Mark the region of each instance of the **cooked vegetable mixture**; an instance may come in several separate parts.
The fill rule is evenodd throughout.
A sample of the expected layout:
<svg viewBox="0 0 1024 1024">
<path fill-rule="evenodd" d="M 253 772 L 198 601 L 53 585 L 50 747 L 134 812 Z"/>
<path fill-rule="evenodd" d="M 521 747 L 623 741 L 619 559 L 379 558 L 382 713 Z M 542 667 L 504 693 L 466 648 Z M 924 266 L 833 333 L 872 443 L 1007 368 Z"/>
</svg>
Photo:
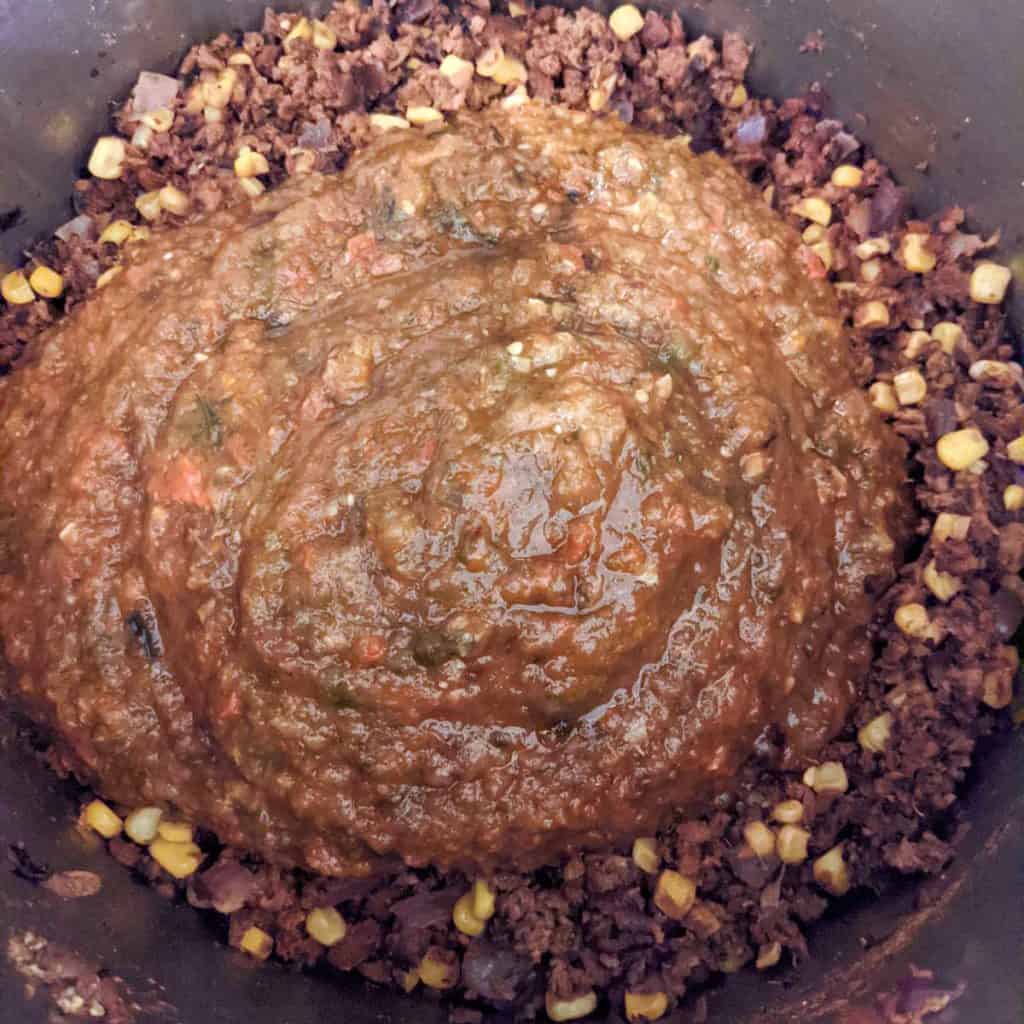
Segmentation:
<svg viewBox="0 0 1024 1024">
<path fill-rule="evenodd" d="M 2 636 L 24 695 L 61 736 L 53 760 L 101 784 L 82 814 L 118 857 L 167 890 L 230 916 L 228 940 L 254 957 L 328 963 L 403 988 L 455 993 L 453 1016 L 471 1022 L 488 1006 L 571 1021 L 607 1007 L 631 1020 L 656 1020 L 718 971 L 768 970 L 808 952 L 801 928 L 847 892 L 896 872 L 936 871 L 950 858 L 956 784 L 1013 691 L 1024 557 L 1021 378 L 999 311 L 1011 278 L 954 207 L 929 222 L 909 220 L 906 196 L 854 135 L 823 115 L 819 93 L 780 104 L 750 97 L 743 82 L 750 51 L 739 37 L 687 39 L 680 21 L 626 5 L 611 14 L 422 3 L 335 8 L 323 21 L 268 13 L 261 33 L 222 37 L 189 53 L 178 79 L 145 73 L 76 188 L 76 217 L 1 284 L 0 343 L 17 368 L 3 386 Z M 98 286 L 106 290 L 53 332 L 44 329 Z M 908 521 L 897 488 L 905 474 L 916 503 Z M 707 155 L 718 148 L 754 187 Z M 894 584 L 908 525 L 916 538 Z M 882 419 L 908 444 L 905 462 Z M 580 121 L 537 100 L 587 112 Z"/>
</svg>

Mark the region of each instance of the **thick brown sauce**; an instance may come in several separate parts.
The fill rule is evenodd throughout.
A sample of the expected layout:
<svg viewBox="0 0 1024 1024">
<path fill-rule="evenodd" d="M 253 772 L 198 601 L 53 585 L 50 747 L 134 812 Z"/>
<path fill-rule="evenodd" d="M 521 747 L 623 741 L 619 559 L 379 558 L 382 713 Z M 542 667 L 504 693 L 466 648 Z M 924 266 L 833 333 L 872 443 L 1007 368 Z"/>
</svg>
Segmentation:
<svg viewBox="0 0 1024 1024">
<path fill-rule="evenodd" d="M 392 131 L 336 178 L 315 179 L 158 239 L 137 252 L 119 279 L 44 338 L 33 363 L 2 383 L 3 643 L 20 691 L 106 793 L 129 804 L 170 802 L 229 842 L 331 874 L 368 870 L 387 853 L 418 863 L 529 866 L 577 846 L 649 831 L 670 810 L 721 790 L 761 736 L 780 730 L 794 764 L 838 729 L 868 660 L 866 583 L 890 578 L 896 556 L 902 453 L 853 384 L 837 309 L 826 284 L 807 280 L 796 257 L 797 239 L 723 161 L 606 121 L 531 105 L 470 118 L 437 135 Z"/>
</svg>

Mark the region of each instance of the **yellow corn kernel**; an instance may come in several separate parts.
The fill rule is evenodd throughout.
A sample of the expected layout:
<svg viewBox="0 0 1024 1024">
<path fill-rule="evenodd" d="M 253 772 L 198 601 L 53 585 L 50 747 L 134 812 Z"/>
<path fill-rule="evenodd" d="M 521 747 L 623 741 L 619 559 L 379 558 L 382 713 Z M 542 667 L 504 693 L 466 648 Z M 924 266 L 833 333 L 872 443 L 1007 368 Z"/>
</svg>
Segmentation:
<svg viewBox="0 0 1024 1024">
<path fill-rule="evenodd" d="M 159 190 L 159 200 L 161 208 L 170 213 L 180 216 L 186 215 L 189 210 L 191 203 L 189 196 L 183 191 L 172 185 L 168 184 Z"/>
<path fill-rule="evenodd" d="M 953 322 L 945 321 L 937 324 L 932 328 L 931 335 L 946 354 L 952 354 L 956 346 L 964 338 L 964 333 L 961 327 Z"/>
<path fill-rule="evenodd" d="M 169 842 L 186 843 L 193 841 L 193 826 L 187 822 L 171 820 L 161 820 L 158 827 L 158 835 Z"/>
<path fill-rule="evenodd" d="M 255 926 L 251 926 L 244 933 L 240 942 L 240 949 L 249 955 L 260 960 L 267 960 L 272 953 L 274 943 L 272 937 L 264 930 Z"/>
<path fill-rule="evenodd" d="M 123 267 L 119 265 L 114 265 L 109 268 L 98 277 L 96 281 L 96 288 L 99 289 L 106 287 L 109 283 L 122 273 Z"/>
<path fill-rule="evenodd" d="M 974 380 L 1000 382 L 1005 385 L 1013 385 L 1021 382 L 1022 372 L 1020 365 L 997 360 L 981 359 L 971 364 L 969 368 L 969 375 Z"/>
<path fill-rule="evenodd" d="M 786 824 L 779 831 L 777 838 L 777 852 L 781 861 L 786 864 L 801 864 L 807 859 L 807 848 L 810 836 L 808 831 L 793 824 Z"/>
<path fill-rule="evenodd" d="M 961 590 L 961 581 L 956 577 L 948 573 L 938 570 L 935 560 L 933 558 L 925 568 L 922 575 L 922 580 L 934 596 L 943 602 L 947 602 Z"/>
<path fill-rule="evenodd" d="M 970 516 L 958 515 L 944 512 L 938 514 L 932 528 L 932 539 L 940 543 L 950 539 L 963 540 L 967 537 L 971 523 Z"/>
<path fill-rule="evenodd" d="M 936 449 L 939 460 L 948 468 L 954 471 L 964 471 L 984 457 L 989 452 L 989 444 L 977 428 L 972 427 L 951 432 L 939 438 Z"/>
<path fill-rule="evenodd" d="M 333 946 L 344 939 L 347 933 L 347 925 L 340 913 L 333 907 L 321 907 L 310 910 L 305 923 L 306 931 L 314 940 L 327 947 Z"/>
<path fill-rule="evenodd" d="M 969 289 L 971 298 L 976 302 L 984 304 L 998 304 L 1003 301 L 1012 278 L 1012 273 L 1008 267 L 987 261 L 979 263 L 974 269 L 970 279 Z"/>
<path fill-rule="evenodd" d="M 148 221 L 154 221 L 158 219 L 162 212 L 162 208 L 160 196 L 160 190 L 156 190 L 144 193 L 135 199 L 135 206 L 139 213 Z"/>
<path fill-rule="evenodd" d="M 924 274 L 931 272 L 935 267 L 938 260 L 928 247 L 929 236 L 919 233 L 909 233 L 904 236 L 900 248 L 900 257 L 905 267 L 912 272 Z"/>
<path fill-rule="evenodd" d="M 648 874 L 656 874 L 661 866 L 661 859 L 658 853 L 657 842 L 655 838 L 649 837 L 642 837 L 635 840 L 632 847 L 632 859 L 640 870 Z"/>
<path fill-rule="evenodd" d="M 831 270 L 834 262 L 834 253 L 831 245 L 827 240 L 823 240 L 816 243 L 810 247 L 811 249 L 819 259 L 827 271 Z"/>
<path fill-rule="evenodd" d="M 474 882 L 472 893 L 472 907 L 474 916 L 483 921 L 489 920 L 494 916 L 496 909 L 496 896 L 494 891 L 488 883 L 479 879 Z"/>
<path fill-rule="evenodd" d="M 825 228 L 818 224 L 811 223 L 803 231 L 801 237 L 806 244 L 810 245 L 820 241 L 825 237 Z"/>
<path fill-rule="evenodd" d="M 928 347 L 932 341 L 931 335 L 927 332 L 923 330 L 914 330 L 909 335 L 906 340 L 903 351 L 905 357 L 910 360 L 917 359 Z"/>
<path fill-rule="evenodd" d="M 1008 511 L 1018 511 L 1024 507 L 1024 487 L 1016 484 L 1011 484 L 1004 489 L 1003 496 L 1003 500 L 1004 508 Z"/>
<path fill-rule="evenodd" d="M 591 991 L 571 999 L 557 999 L 550 992 L 546 994 L 545 1007 L 549 1019 L 555 1022 L 561 1022 L 577 1020 L 587 1016 L 594 1012 L 597 1006 L 597 998 L 595 992 Z"/>
<path fill-rule="evenodd" d="M 621 41 L 627 41 L 640 32 L 644 24 L 644 16 L 634 4 L 623 4 L 614 9 L 609 16 L 609 26 L 613 34 Z"/>
<path fill-rule="evenodd" d="M 254 199 L 265 193 L 266 186 L 257 178 L 244 178 L 239 180 L 239 186 L 246 195 Z"/>
<path fill-rule="evenodd" d="M 316 155 L 313 151 L 299 147 L 291 150 L 289 155 L 293 157 L 291 174 L 298 176 L 312 173 L 316 165 Z"/>
<path fill-rule="evenodd" d="M 749 98 L 748 91 L 743 83 L 736 85 L 729 97 L 725 105 L 731 109 L 737 109 L 742 108 Z"/>
<path fill-rule="evenodd" d="M 514 109 L 525 105 L 529 100 L 529 95 L 525 86 L 521 84 L 515 88 L 512 92 L 501 100 L 501 105 L 503 109 Z"/>
<path fill-rule="evenodd" d="M 125 243 L 132 237 L 133 231 L 133 225 L 127 220 L 120 219 L 111 222 L 102 232 L 99 237 L 99 242 L 112 244 L 119 246 Z"/>
<path fill-rule="evenodd" d="M 312 40 L 314 47 L 320 50 L 329 51 L 334 50 L 338 42 L 338 38 L 335 32 L 327 25 L 322 21 L 317 19 L 312 22 Z"/>
<path fill-rule="evenodd" d="M 1014 678 L 1018 664 L 1015 662 L 1013 672 L 986 672 L 983 678 L 982 695 L 981 700 L 987 706 L 995 710 L 1000 710 L 1009 706 L 1013 697 Z"/>
<path fill-rule="evenodd" d="M 510 0 L 508 7 L 509 15 L 514 18 L 524 16 L 529 9 L 514 0 Z"/>
<path fill-rule="evenodd" d="M 135 810 L 129 814 L 125 820 L 124 830 L 131 840 L 141 845 L 147 845 L 157 838 L 163 811 L 158 807 L 143 807 Z"/>
<path fill-rule="evenodd" d="M 248 145 L 242 145 L 234 162 L 234 173 L 239 179 L 250 178 L 269 173 L 270 168 L 269 163 L 264 155 L 251 149 Z"/>
<path fill-rule="evenodd" d="M 1021 435 L 1008 443 L 1006 447 L 1006 455 L 1014 462 L 1020 464 L 1024 463 L 1024 435 Z"/>
<path fill-rule="evenodd" d="M 94 799 L 86 806 L 83 817 L 85 824 L 105 838 L 110 839 L 120 834 L 122 830 L 122 820 L 107 804 L 98 799 Z"/>
<path fill-rule="evenodd" d="M 404 991 L 408 994 L 414 991 L 420 981 L 419 971 L 415 968 L 405 972 L 401 980 L 401 985 Z"/>
<path fill-rule="evenodd" d="M 467 85 L 472 79 L 474 68 L 472 63 L 453 54 L 448 54 L 443 59 L 438 69 L 440 75 L 458 86 Z"/>
<path fill-rule="evenodd" d="M 203 113 L 204 109 L 203 89 L 198 81 L 185 93 L 185 104 L 184 109 L 187 114 L 196 115 Z"/>
<path fill-rule="evenodd" d="M 379 113 L 369 114 L 369 122 L 372 127 L 382 130 L 401 129 L 405 129 L 410 127 L 409 123 L 405 118 L 391 114 Z"/>
<path fill-rule="evenodd" d="M 916 602 L 910 602 L 897 608 L 894 614 L 894 620 L 897 627 L 906 635 L 920 639 L 929 639 L 932 635 L 932 625 L 927 610 L 924 605 Z"/>
<path fill-rule="evenodd" d="M 203 859 L 203 851 L 194 843 L 174 843 L 159 836 L 149 844 L 149 854 L 168 874 L 178 878 L 186 878 L 196 872 Z"/>
<path fill-rule="evenodd" d="M 301 17 L 286 35 L 284 40 L 285 44 L 299 40 L 310 41 L 313 39 L 313 28 L 309 20 L 305 17 Z"/>
<path fill-rule="evenodd" d="M 174 115 L 172 111 L 168 108 L 160 108 L 142 115 L 141 120 L 143 124 L 154 132 L 159 133 L 164 133 L 169 131 L 173 125 Z"/>
<path fill-rule="evenodd" d="M 890 313 L 884 302 L 876 300 L 863 303 L 856 308 L 854 315 L 854 323 L 856 327 L 869 329 L 884 328 L 890 324 Z"/>
<path fill-rule="evenodd" d="M 842 896 L 849 890 L 850 884 L 847 868 L 843 858 L 843 844 L 839 844 L 815 860 L 813 866 L 813 876 L 818 883 L 834 895 Z"/>
<path fill-rule="evenodd" d="M 819 197 L 807 197 L 798 202 L 793 209 L 796 214 L 826 228 L 831 223 L 832 215 L 832 208 L 827 201 Z"/>
<path fill-rule="evenodd" d="M 884 712 L 871 720 L 858 730 L 858 742 L 863 749 L 873 753 L 882 753 L 890 740 L 893 717 L 891 713 Z"/>
<path fill-rule="evenodd" d="M 846 164 L 837 167 L 833 172 L 831 176 L 831 183 L 837 187 L 855 189 L 861 185 L 864 177 L 862 169 L 854 165 Z"/>
<path fill-rule="evenodd" d="M 845 793 L 848 789 L 848 778 L 844 766 L 838 761 L 828 761 L 815 766 L 808 767 L 803 776 L 803 782 L 817 794 L 838 793 Z"/>
<path fill-rule="evenodd" d="M 428 952 L 421 961 L 418 969 L 419 977 L 423 984 L 436 990 L 443 990 L 452 988 L 458 982 L 458 970 L 456 966 L 438 960 Z"/>
<path fill-rule="evenodd" d="M 922 374 L 917 369 L 909 369 L 896 374 L 893 380 L 894 390 L 901 405 L 910 405 L 919 404 L 927 396 L 927 384 Z"/>
<path fill-rule="evenodd" d="M 486 922 L 475 916 L 473 911 L 474 903 L 472 892 L 462 896 L 455 904 L 452 915 L 453 921 L 457 929 L 464 934 L 474 937 L 481 935 L 486 927 Z"/>
<path fill-rule="evenodd" d="M 231 66 L 253 66 L 253 62 L 251 56 L 243 51 L 239 51 L 232 55 L 228 59 L 228 64 Z"/>
<path fill-rule="evenodd" d="M 662 992 L 649 993 L 627 992 L 625 996 L 625 1009 L 627 1020 L 631 1022 L 640 1021 L 655 1021 L 660 1019 L 666 1012 L 668 1008 L 668 998 L 666 993 Z"/>
<path fill-rule="evenodd" d="M 238 81 L 238 73 L 234 66 L 229 66 L 218 73 L 215 77 L 201 83 L 201 97 L 204 108 L 222 112 L 229 104 Z"/>
<path fill-rule="evenodd" d="M 12 271 L 4 276 L 0 282 L 0 294 L 10 305 L 22 305 L 34 302 L 36 297 L 28 280 L 24 273 L 20 271 Z"/>
<path fill-rule="evenodd" d="M 780 943 L 776 941 L 760 946 L 755 964 L 757 970 L 765 970 L 775 966 L 779 963 L 781 956 L 782 948 Z"/>
<path fill-rule="evenodd" d="M 695 881 L 671 869 L 662 871 L 658 878 L 653 901 L 656 907 L 668 917 L 677 920 L 684 918 L 694 905 L 697 889 Z"/>
<path fill-rule="evenodd" d="M 772 818 L 781 824 L 797 824 L 803 820 L 804 812 L 803 804 L 798 800 L 791 799 L 782 801 L 775 805 L 772 811 Z"/>
<path fill-rule="evenodd" d="M 891 252 L 891 241 L 886 237 L 881 236 L 868 239 L 858 245 L 854 251 L 859 260 L 868 260 L 877 256 L 886 255 Z"/>
<path fill-rule="evenodd" d="M 415 106 L 407 109 L 405 115 L 410 124 L 418 126 L 434 123 L 443 122 L 445 117 L 441 112 L 430 106 Z"/>
<path fill-rule="evenodd" d="M 482 77 L 491 79 L 500 85 L 525 82 L 528 76 L 527 70 L 521 61 L 506 56 L 499 47 L 490 58 L 478 60 L 476 64 L 476 72 Z"/>
<path fill-rule="evenodd" d="M 588 94 L 588 106 L 592 112 L 597 113 L 605 108 L 610 98 L 608 90 L 599 86 L 591 88 Z"/>
<path fill-rule="evenodd" d="M 880 412 L 886 415 L 890 415 L 896 412 L 898 407 L 896 392 L 890 384 L 883 382 L 875 382 L 868 389 L 869 397 L 874 407 Z"/>
<path fill-rule="evenodd" d="M 746 824 L 743 831 L 744 839 L 754 854 L 760 858 L 766 858 L 774 854 L 776 843 L 775 833 L 761 821 L 753 821 Z"/>
<path fill-rule="evenodd" d="M 121 138 L 116 136 L 102 136 L 95 144 L 88 162 L 89 173 L 94 177 L 105 180 L 115 180 L 121 177 L 127 150 L 125 141 Z"/>
<path fill-rule="evenodd" d="M 876 258 L 863 262 L 860 268 L 860 277 L 867 283 L 871 284 L 877 281 L 881 275 L 882 271 L 882 262 Z"/>
</svg>

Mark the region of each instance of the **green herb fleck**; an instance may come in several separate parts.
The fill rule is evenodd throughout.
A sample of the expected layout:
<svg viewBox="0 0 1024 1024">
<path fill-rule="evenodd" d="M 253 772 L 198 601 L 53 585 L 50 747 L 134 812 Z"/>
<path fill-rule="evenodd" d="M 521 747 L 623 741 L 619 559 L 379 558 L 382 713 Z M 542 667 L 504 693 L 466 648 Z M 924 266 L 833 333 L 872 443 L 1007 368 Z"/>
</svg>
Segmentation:
<svg viewBox="0 0 1024 1024">
<path fill-rule="evenodd" d="M 496 236 L 479 232 L 459 209 L 451 204 L 444 204 L 434 216 L 434 221 L 439 230 L 461 241 L 495 245 L 498 240 Z"/>
<path fill-rule="evenodd" d="M 720 262 L 716 255 L 708 253 L 705 257 L 705 262 L 708 269 L 712 275 L 716 275 L 720 270 Z"/>
<path fill-rule="evenodd" d="M 193 435 L 197 443 L 207 444 L 215 448 L 219 448 L 223 442 L 224 432 L 223 422 L 217 409 L 211 401 L 204 396 L 198 395 L 196 402 L 196 414 L 197 424 Z"/>
</svg>

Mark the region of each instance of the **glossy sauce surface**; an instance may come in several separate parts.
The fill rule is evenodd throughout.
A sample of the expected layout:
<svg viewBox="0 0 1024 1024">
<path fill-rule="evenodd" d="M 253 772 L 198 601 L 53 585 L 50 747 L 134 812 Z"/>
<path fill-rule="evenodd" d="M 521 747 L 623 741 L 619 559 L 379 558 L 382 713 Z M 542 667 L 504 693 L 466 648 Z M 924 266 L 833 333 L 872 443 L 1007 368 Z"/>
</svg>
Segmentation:
<svg viewBox="0 0 1024 1024">
<path fill-rule="evenodd" d="M 46 337 L 32 363 L 1 383 L 2 638 L 18 692 L 63 739 L 83 773 L 126 804 L 171 802 L 226 841 L 329 874 L 364 873 L 394 854 L 414 863 L 532 866 L 577 847 L 649 832 L 668 812 L 720 792 L 760 738 L 778 730 L 794 764 L 838 730 L 868 661 L 869 587 L 891 578 L 900 540 L 902 452 L 851 380 L 837 308 L 826 284 L 804 277 L 795 236 L 720 159 L 614 124 L 534 105 L 469 117 L 437 134 L 391 131 L 334 178 L 316 178 L 151 241 L 109 286 Z"/>
</svg>

